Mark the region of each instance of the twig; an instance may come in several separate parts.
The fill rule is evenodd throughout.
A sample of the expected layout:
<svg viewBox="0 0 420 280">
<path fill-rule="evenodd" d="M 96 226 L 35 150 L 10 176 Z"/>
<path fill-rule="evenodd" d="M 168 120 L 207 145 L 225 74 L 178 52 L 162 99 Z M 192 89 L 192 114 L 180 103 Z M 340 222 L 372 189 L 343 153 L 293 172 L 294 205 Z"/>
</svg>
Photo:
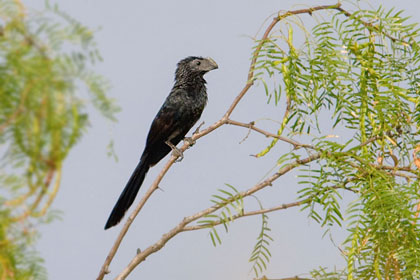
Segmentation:
<svg viewBox="0 0 420 280">
<path fill-rule="evenodd" d="M 245 217 L 263 214 L 281 210 L 284 210 L 293 207 L 299 206 L 310 201 L 309 197 L 308 199 L 306 199 L 290 203 L 280 205 L 275 207 L 253 211 L 251 211 L 241 214 L 234 215 L 229 219 L 235 220 L 240 218 Z M 211 227 L 211 226 L 215 226 L 220 224 L 224 222 L 222 220 L 218 220 L 213 223 L 205 225 L 203 225 L 185 226 L 182 231 L 191 231 L 198 230 Z"/>
<path fill-rule="evenodd" d="M 354 190 L 345 186 L 349 183 L 356 180 L 358 178 L 354 177 L 346 180 L 343 183 L 328 187 L 326 187 L 314 194 L 307 198 L 302 200 L 284 204 L 279 205 L 271 208 L 252 211 L 231 216 L 231 219 L 234 220 L 244 217 L 258 215 L 286 209 L 302 205 L 303 204 L 312 202 L 313 199 L 321 194 L 325 191 L 333 189 L 344 189 L 348 191 L 355 192 Z M 214 226 L 224 223 L 221 219 L 210 224 L 202 225 L 186 226 L 183 231 L 190 231 L 197 230 Z"/>
<path fill-rule="evenodd" d="M 416 207 L 416 211 L 415 213 L 414 218 L 416 221 L 418 217 L 420 212 L 420 200 L 419 200 Z M 416 223 L 414 220 L 413 223 Z"/>
<path fill-rule="evenodd" d="M 17 221 L 26 219 L 29 216 L 41 216 L 46 213 L 47 208 L 46 210 L 39 213 L 34 212 L 44 197 L 46 192 L 50 185 L 57 171 L 55 167 L 56 166 L 50 166 L 50 168 L 46 176 L 45 182 L 41 185 L 41 189 L 38 195 L 35 200 L 27 210 L 23 213 L 17 217 L 12 218 L 12 221 Z M 59 170 L 59 174 L 57 178 L 56 179 L 56 183 L 54 187 L 52 200 L 53 198 L 54 198 L 58 188 L 59 182 L 61 175 L 61 170 Z M 17 201 L 8 201 L 7 204 L 10 205 Z M 52 201 L 51 202 L 47 202 L 47 204 L 43 207 L 48 207 L 51 203 Z M 33 188 L 34 191 L 31 191 L 27 194 L 33 194 L 36 188 Z M 27 199 L 26 195 L 21 198 L 18 199 Z"/>
<path fill-rule="evenodd" d="M 365 141 L 366 142 L 360 143 L 360 144 L 356 146 L 351 148 L 348 150 L 349 152 L 353 150 L 358 149 L 371 143 L 376 141 L 377 140 L 381 138 L 382 137 L 378 135 L 374 135 L 376 136 L 373 136 Z"/>
<path fill-rule="evenodd" d="M 383 165 L 371 164 L 371 166 L 377 169 L 394 170 L 396 170 L 408 172 L 415 174 L 419 172 L 412 169 L 408 166 L 391 166 Z"/>
<path fill-rule="evenodd" d="M 385 35 L 385 37 L 389 38 L 392 42 L 396 42 L 398 41 L 404 44 L 409 45 L 411 46 L 412 45 L 408 43 L 401 39 L 396 38 L 389 34 L 385 32 L 379 30 L 379 28 L 371 23 L 365 21 L 359 18 L 355 18 L 357 17 L 353 18 L 357 20 L 361 23 L 369 30 L 372 30 L 377 33 Z M 338 7 L 335 8 L 335 9 L 341 12 L 347 17 L 351 17 L 354 15 L 353 14 L 347 11 L 340 6 Z"/>
<path fill-rule="evenodd" d="M 33 216 L 40 217 L 40 216 L 44 216 L 47 211 L 51 205 L 55 198 L 58 192 L 60 186 L 61 176 L 62 171 L 60 166 L 56 171 L 55 181 L 54 186 L 50 194 L 49 195 L 48 199 L 43 207 L 39 212 L 33 213 Z"/>
<path fill-rule="evenodd" d="M 244 123 L 228 119 L 226 123 L 232 125 L 248 128 L 264 135 L 267 137 L 275 138 L 287 143 L 293 145 L 295 149 L 302 148 L 306 148 L 315 149 L 315 147 L 311 145 L 305 144 L 303 144 L 289 138 L 279 135 L 271 133 L 256 127 L 253 122 L 248 123 Z"/>
<path fill-rule="evenodd" d="M 251 127 L 248 127 L 248 131 L 244 138 L 238 143 L 241 144 L 247 140 L 250 135 L 252 130 Z M 253 121 L 251 122 L 247 125 L 252 126 L 256 123 Z"/>
</svg>

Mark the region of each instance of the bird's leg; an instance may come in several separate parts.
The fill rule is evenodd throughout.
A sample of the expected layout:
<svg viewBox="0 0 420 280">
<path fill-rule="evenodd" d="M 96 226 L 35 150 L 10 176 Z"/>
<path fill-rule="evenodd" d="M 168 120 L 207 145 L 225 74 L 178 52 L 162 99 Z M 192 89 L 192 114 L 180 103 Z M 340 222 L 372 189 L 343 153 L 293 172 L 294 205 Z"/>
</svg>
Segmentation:
<svg viewBox="0 0 420 280">
<path fill-rule="evenodd" d="M 173 145 L 169 140 L 165 142 L 172 150 L 172 155 L 176 156 L 179 158 L 175 161 L 177 162 L 180 162 L 184 158 L 183 153 L 183 152 L 174 145 Z"/>
</svg>

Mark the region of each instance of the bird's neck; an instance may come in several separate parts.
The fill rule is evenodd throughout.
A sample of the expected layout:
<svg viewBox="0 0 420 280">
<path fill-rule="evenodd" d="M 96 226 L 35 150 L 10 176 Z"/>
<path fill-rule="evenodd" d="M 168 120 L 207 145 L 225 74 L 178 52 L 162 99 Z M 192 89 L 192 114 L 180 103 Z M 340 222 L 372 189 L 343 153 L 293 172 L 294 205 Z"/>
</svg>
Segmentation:
<svg viewBox="0 0 420 280">
<path fill-rule="evenodd" d="M 202 75 L 186 75 L 182 77 L 178 77 L 175 81 L 175 83 L 174 88 L 178 88 L 187 90 L 188 91 L 201 91 L 205 86 L 206 82 Z"/>
</svg>

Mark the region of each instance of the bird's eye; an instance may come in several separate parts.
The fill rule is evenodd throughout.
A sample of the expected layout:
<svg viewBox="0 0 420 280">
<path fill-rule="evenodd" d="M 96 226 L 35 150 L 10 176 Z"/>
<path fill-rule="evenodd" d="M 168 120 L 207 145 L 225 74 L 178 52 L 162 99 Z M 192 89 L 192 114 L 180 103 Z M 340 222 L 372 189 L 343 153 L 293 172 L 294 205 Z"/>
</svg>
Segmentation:
<svg viewBox="0 0 420 280">
<path fill-rule="evenodd" d="M 196 61 L 196 65 L 200 65 L 202 63 L 200 61 Z"/>
</svg>

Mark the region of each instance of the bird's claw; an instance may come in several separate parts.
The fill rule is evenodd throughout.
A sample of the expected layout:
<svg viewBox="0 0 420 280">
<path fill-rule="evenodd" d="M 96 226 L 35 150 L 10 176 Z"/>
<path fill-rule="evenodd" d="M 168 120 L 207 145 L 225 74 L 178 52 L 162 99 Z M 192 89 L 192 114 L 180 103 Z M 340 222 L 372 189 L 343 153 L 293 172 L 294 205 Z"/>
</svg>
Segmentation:
<svg viewBox="0 0 420 280">
<path fill-rule="evenodd" d="M 192 137 L 185 137 L 184 140 L 186 142 L 188 142 L 189 146 L 189 147 L 193 146 L 196 142 Z"/>
<path fill-rule="evenodd" d="M 178 157 L 175 162 L 180 162 L 182 161 L 184 157 L 183 152 L 179 149 L 175 147 L 176 148 L 172 150 L 172 155 L 176 156 Z"/>
<path fill-rule="evenodd" d="M 184 153 L 169 141 L 164 142 L 172 149 L 172 155 L 178 157 L 176 161 L 176 162 L 180 162 L 184 158 L 183 154 Z"/>
</svg>

